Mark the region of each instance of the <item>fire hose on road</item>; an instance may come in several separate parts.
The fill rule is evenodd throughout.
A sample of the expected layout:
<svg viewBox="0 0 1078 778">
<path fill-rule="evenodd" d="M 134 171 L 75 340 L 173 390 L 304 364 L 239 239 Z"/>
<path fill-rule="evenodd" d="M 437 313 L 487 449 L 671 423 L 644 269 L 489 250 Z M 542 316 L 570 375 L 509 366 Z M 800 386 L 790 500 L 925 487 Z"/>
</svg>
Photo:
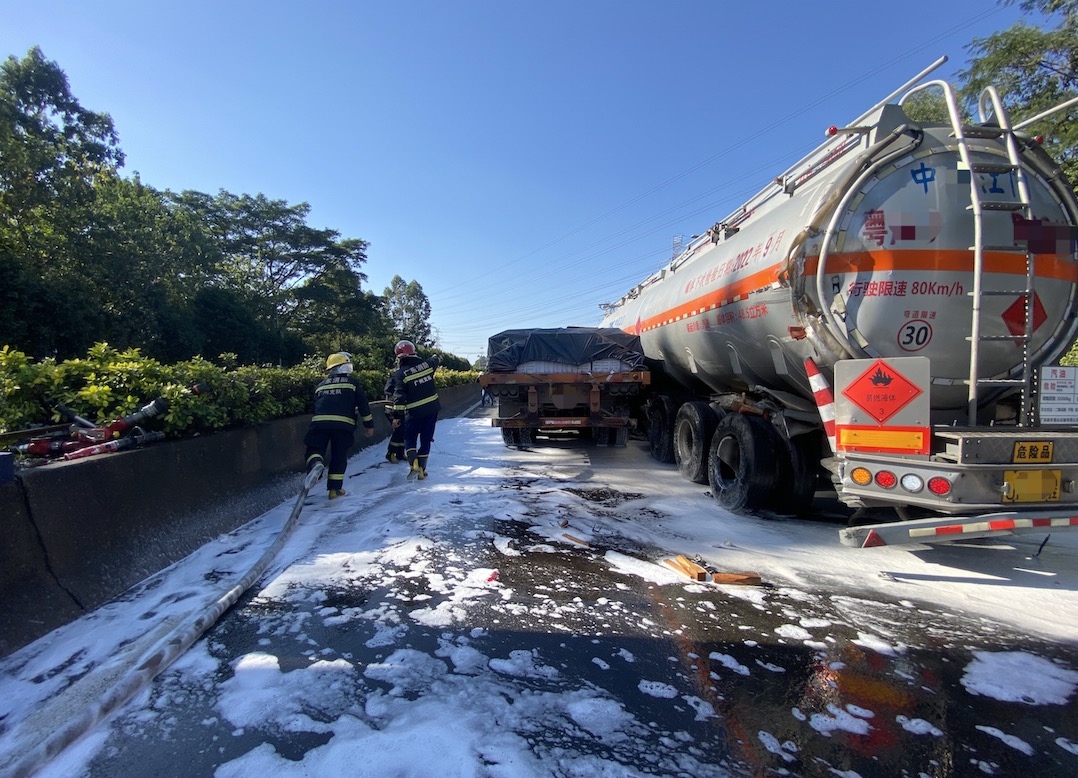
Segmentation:
<svg viewBox="0 0 1078 778">
<path fill-rule="evenodd" d="M 321 478 L 322 470 L 314 470 L 306 476 L 291 513 L 272 543 L 253 566 L 233 585 L 221 594 L 190 621 L 178 618 L 160 625 L 140 646 L 151 642 L 151 648 L 137 655 L 133 662 L 117 664 L 81 678 L 72 690 L 92 694 L 95 688 L 102 690 L 96 700 L 87 700 L 81 707 L 82 712 L 74 718 L 67 718 L 60 708 L 71 704 L 71 690 L 60 695 L 38 710 L 22 726 L 30 732 L 22 738 L 26 743 L 16 745 L 14 758 L 0 771 L 0 778 L 28 778 L 135 696 L 189 648 L 261 577 L 287 540 L 297 523 L 308 491 Z M 138 646 L 131 648 L 131 654 L 138 650 Z"/>
</svg>

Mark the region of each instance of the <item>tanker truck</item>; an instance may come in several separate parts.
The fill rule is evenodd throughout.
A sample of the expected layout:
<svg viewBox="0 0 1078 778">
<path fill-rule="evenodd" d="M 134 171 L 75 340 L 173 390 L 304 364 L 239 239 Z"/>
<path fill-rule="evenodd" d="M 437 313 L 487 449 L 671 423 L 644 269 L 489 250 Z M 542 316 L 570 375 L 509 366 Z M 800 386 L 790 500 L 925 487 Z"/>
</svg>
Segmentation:
<svg viewBox="0 0 1078 778">
<path fill-rule="evenodd" d="M 675 463 L 684 477 L 709 485 L 717 504 L 733 513 L 805 514 L 820 487 L 832 487 L 849 515 L 849 526 L 839 530 L 841 543 L 860 547 L 1078 527 L 1078 373 L 1058 365 L 1078 331 L 1078 201 L 1060 169 L 1026 128 L 1054 113 L 1078 110 L 1078 97 L 1021 123 L 1012 123 L 994 87 L 981 94 L 974 119 L 963 118 L 952 85 L 926 77 L 946 61 L 943 57 L 847 126 L 827 128 L 824 142 L 741 207 L 690 241 L 682 252 L 604 309 L 601 325 L 639 336 L 643 353 L 655 366 L 645 416 L 652 457 Z M 927 90 L 942 97 L 949 119 L 933 123 L 914 121 L 905 110 L 912 97 Z"/>
</svg>

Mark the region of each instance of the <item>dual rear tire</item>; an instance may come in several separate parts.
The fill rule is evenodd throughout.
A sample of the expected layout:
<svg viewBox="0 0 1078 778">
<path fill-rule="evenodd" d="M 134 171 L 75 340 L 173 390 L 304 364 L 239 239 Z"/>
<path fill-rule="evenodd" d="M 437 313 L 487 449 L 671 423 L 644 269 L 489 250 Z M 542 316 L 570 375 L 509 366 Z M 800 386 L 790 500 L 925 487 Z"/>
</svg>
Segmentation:
<svg viewBox="0 0 1078 778">
<path fill-rule="evenodd" d="M 522 449 L 533 445 L 534 439 L 534 430 L 530 428 L 514 428 L 502 427 L 501 429 L 504 444 L 508 447 L 513 447 Z"/>
<path fill-rule="evenodd" d="M 666 395 L 662 395 L 650 401 L 647 412 L 648 418 L 649 446 L 652 457 L 659 462 L 668 463 L 675 463 L 674 440 L 674 426 L 678 409 L 673 399 Z"/>
<path fill-rule="evenodd" d="M 705 401 L 688 401 L 679 406 L 670 396 L 660 396 L 651 401 L 648 409 L 650 450 L 653 458 L 661 462 L 675 462 L 682 476 L 696 483 L 708 484 L 717 503 L 732 513 L 772 512 L 787 515 L 803 515 L 809 511 L 816 490 L 821 452 L 819 433 L 809 433 L 788 439 L 761 415 L 729 413 L 721 416 Z"/>
<path fill-rule="evenodd" d="M 678 406 L 666 395 L 654 399 L 649 409 L 649 433 L 652 456 L 659 461 L 675 462 L 682 476 L 696 483 L 709 484 L 713 495 L 720 506 L 734 513 L 754 512 L 771 506 L 774 502 L 782 470 L 788 474 L 792 468 L 780 465 L 789 459 L 777 432 L 762 417 L 732 413 L 721 416 L 705 401 L 689 401 Z"/>
<path fill-rule="evenodd" d="M 718 422 L 718 417 L 707 402 L 692 401 L 684 403 L 677 413 L 673 431 L 673 444 L 675 461 L 682 476 L 696 483 L 708 483 L 708 464 L 710 444 Z"/>
<path fill-rule="evenodd" d="M 780 450 L 781 441 L 769 423 L 759 416 L 730 413 L 720 422 L 712 439 L 708 464 L 708 479 L 713 497 L 720 506 L 733 513 L 751 513 L 773 506 L 780 482 L 779 473 L 781 468 L 776 466 L 785 452 Z"/>
</svg>

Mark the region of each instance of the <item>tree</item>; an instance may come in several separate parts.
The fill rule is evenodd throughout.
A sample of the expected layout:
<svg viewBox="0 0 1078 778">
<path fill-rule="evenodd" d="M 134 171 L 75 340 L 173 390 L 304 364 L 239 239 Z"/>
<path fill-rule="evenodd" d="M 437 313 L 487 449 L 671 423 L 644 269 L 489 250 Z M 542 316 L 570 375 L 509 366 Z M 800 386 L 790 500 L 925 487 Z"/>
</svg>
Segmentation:
<svg viewBox="0 0 1078 778">
<path fill-rule="evenodd" d="M 133 179 L 102 175 L 96 184 L 96 201 L 85 228 L 85 256 L 78 257 L 87 285 L 95 290 L 94 301 L 107 315 L 105 330 L 96 334 L 95 340 L 104 339 L 118 348 L 137 347 L 158 358 L 182 360 L 199 353 L 193 342 L 185 344 L 176 334 L 185 327 L 176 316 L 212 278 L 212 270 L 220 255 L 204 228 L 185 211 L 172 207 L 160 192 L 141 183 L 137 176 Z"/>
<path fill-rule="evenodd" d="M 430 323 L 431 311 L 430 302 L 419 283 L 415 281 L 406 282 L 398 275 L 391 280 L 390 285 L 384 291 L 389 319 L 400 336 L 412 340 L 417 346 L 434 347 Z"/>
<path fill-rule="evenodd" d="M 341 239 L 337 230 L 316 230 L 305 223 L 311 207 L 306 203 L 292 205 L 260 195 L 236 195 L 222 190 L 216 197 L 193 191 L 169 195 L 172 201 L 192 214 L 207 227 L 221 256 L 213 275 L 214 283 L 246 299 L 246 307 L 261 326 L 284 337 L 286 332 L 328 336 L 368 325 L 371 302 L 362 296 L 361 285 L 367 278 L 360 270 L 366 259 L 367 242 L 359 239 Z M 317 307 L 331 298 L 335 318 L 330 319 Z M 259 361 L 280 361 L 281 353 L 267 353 Z"/>
<path fill-rule="evenodd" d="M 60 224 L 73 207 L 85 205 L 94 199 L 93 184 L 99 174 L 116 172 L 124 160 L 111 119 L 107 114 L 85 110 L 71 94 L 66 76 L 56 63 L 46 60 L 40 49 L 34 46 L 22 61 L 11 55 L 0 68 L 0 209 L 10 230 L 8 239 L 22 239 L 23 247 L 29 247 L 41 220 Z"/>
<path fill-rule="evenodd" d="M 999 89 L 1003 103 L 1015 121 L 1032 116 L 1078 94 L 1078 0 L 1022 0 L 1019 5 L 1026 14 L 1037 12 L 1055 26 L 1045 29 L 1021 22 L 986 38 L 975 39 L 966 49 L 972 54 L 970 66 L 959 75 L 964 80 L 963 95 L 974 104 L 985 87 L 994 83 Z M 1062 166 L 1073 186 L 1078 180 L 1078 123 L 1070 121 L 1071 113 L 1062 112 L 1038 123 L 1034 129 L 1046 137 L 1045 148 Z M 1003 0 L 1009 5 L 1016 0 Z"/>
<path fill-rule="evenodd" d="M 355 365 L 364 369 L 381 369 L 390 365 L 392 360 L 392 346 L 396 339 L 392 324 L 383 311 L 382 299 L 362 289 L 360 276 L 347 268 L 335 268 L 297 288 L 295 292 L 298 305 L 293 321 L 294 326 L 316 353 L 326 354 L 338 351 L 353 353 Z"/>
<path fill-rule="evenodd" d="M 96 198 L 95 184 L 104 176 L 113 176 L 124 161 L 110 116 L 84 109 L 71 94 L 66 76 L 56 63 L 46 60 L 40 49 L 34 46 L 22 60 L 10 56 L 0 67 L 0 273 L 5 288 L 0 296 L 0 343 L 15 344 L 29 354 L 41 356 L 82 352 L 87 335 L 100 330 L 106 320 L 103 312 L 93 306 L 94 290 L 86 288 L 82 263 L 85 254 L 86 226 Z"/>
<path fill-rule="evenodd" d="M 85 110 L 71 94 L 64 72 L 34 47 L 22 61 L 11 56 L 0 68 L 0 341 L 35 356 L 76 356 L 101 339 L 119 348 L 137 347 L 163 360 L 181 360 L 199 354 L 213 358 L 225 351 L 246 362 L 295 364 L 311 350 L 367 348 L 373 364 L 382 367 L 396 337 L 379 297 L 363 291 L 367 242 L 306 224 L 310 206 L 250 195 L 163 192 L 118 174 L 124 159 L 109 115 Z"/>
</svg>

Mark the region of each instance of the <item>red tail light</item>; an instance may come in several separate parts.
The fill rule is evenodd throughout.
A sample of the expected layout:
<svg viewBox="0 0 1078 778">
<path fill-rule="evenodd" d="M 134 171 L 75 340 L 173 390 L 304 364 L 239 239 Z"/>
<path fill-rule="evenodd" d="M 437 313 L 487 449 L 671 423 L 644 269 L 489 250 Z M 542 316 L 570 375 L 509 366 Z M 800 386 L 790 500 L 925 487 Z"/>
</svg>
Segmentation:
<svg viewBox="0 0 1078 778">
<path fill-rule="evenodd" d="M 952 486 L 950 482 L 946 479 L 941 477 L 934 477 L 929 480 L 927 485 L 930 492 L 938 496 L 944 496 L 950 493 Z"/>
</svg>

